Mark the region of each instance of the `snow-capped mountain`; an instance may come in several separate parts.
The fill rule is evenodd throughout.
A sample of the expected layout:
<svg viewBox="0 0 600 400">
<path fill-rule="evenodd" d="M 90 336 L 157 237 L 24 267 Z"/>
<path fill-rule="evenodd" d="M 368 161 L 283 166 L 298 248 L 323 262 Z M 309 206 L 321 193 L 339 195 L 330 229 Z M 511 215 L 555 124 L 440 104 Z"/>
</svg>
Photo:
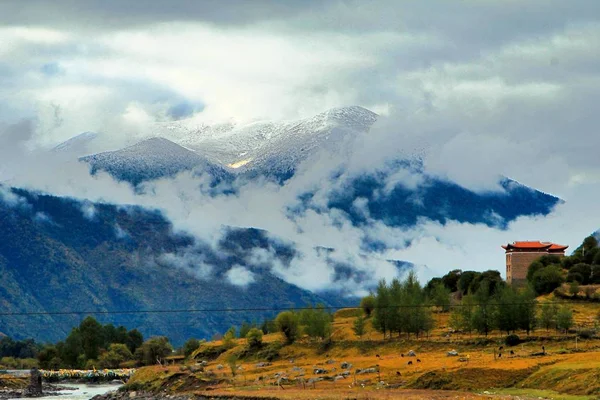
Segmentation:
<svg viewBox="0 0 600 400">
<path fill-rule="evenodd" d="M 212 163 L 197 153 L 187 149 L 164 138 L 151 138 L 120 150 L 105 152 L 83 157 L 79 160 L 89 163 L 92 175 L 101 170 L 107 172 L 120 181 L 126 181 L 136 185 L 142 182 L 167 177 L 171 177 L 182 171 L 191 170 L 200 173 L 207 173 L 214 179 L 223 179 L 229 175 L 225 169 Z"/>
<path fill-rule="evenodd" d="M 97 139 L 99 135 L 94 132 L 84 132 L 66 141 L 59 144 L 52 149 L 53 152 L 74 152 L 80 154 L 86 152 L 91 143 Z"/>
<path fill-rule="evenodd" d="M 198 124 L 193 119 L 156 125 L 154 133 L 162 135 L 123 149 L 82 157 L 81 161 L 89 162 L 92 174 L 104 169 L 117 179 L 129 182 L 135 186 L 142 182 L 175 175 L 181 171 L 192 170 L 208 174 L 214 183 L 234 181 L 239 176 L 239 186 L 258 177 L 268 177 L 282 183 L 294 175 L 296 169 L 301 162 L 317 152 L 340 153 L 357 135 L 367 135 L 378 115 L 361 107 L 347 107 L 333 109 L 303 120 L 287 122 L 257 122 L 242 126 L 231 122 L 213 126 Z M 485 193 L 478 193 L 441 178 L 427 174 L 420 161 L 397 159 L 358 175 L 348 175 L 340 171 L 322 193 L 314 193 L 310 187 L 297 204 L 290 204 L 290 212 L 301 214 L 310 209 L 319 212 L 338 210 L 348 216 L 353 224 L 359 226 L 373 219 L 390 226 L 413 226 L 423 217 L 444 223 L 449 220 L 483 224 L 502 228 L 521 215 L 547 215 L 560 200 L 555 197 L 518 184 L 510 179 L 501 179 L 498 183 L 502 190 Z M 94 136 L 81 135 L 58 147 L 67 148 L 74 143 L 84 142 Z M 401 176 L 421 183 L 414 186 L 394 177 Z M 366 200 L 366 208 L 357 207 L 354 201 L 358 198 Z M 364 243 L 367 249 L 377 247 L 378 243 Z M 321 199 L 327 199 L 326 211 L 322 209 Z M 313 205 L 313 196 L 321 200 Z"/>
<path fill-rule="evenodd" d="M 160 135 L 170 138 L 174 141 L 238 172 L 242 172 L 251 170 L 258 173 L 278 174 L 293 171 L 297 164 L 317 149 L 326 148 L 331 151 L 335 151 L 346 136 L 366 133 L 377 119 L 377 114 L 358 106 L 331 109 L 310 118 L 295 121 L 281 122 L 256 122 L 238 127 L 232 123 L 219 125 L 214 127 L 200 126 L 195 129 L 188 123 L 180 121 L 170 125 L 162 125 Z"/>
</svg>

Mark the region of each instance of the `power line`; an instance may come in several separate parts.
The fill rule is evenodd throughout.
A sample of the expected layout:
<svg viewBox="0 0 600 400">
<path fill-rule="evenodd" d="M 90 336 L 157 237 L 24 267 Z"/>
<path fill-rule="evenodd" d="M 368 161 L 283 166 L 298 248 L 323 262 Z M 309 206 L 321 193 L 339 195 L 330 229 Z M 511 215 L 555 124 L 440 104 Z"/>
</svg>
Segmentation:
<svg viewBox="0 0 600 400">
<path fill-rule="evenodd" d="M 196 309 L 149 310 L 120 310 L 104 311 L 100 310 L 90 311 L 78 311 L 74 310 L 66 311 L 44 311 L 22 312 L 0 312 L 0 316 L 44 316 L 79 315 L 112 315 L 135 314 L 169 314 L 186 313 L 190 314 L 195 313 L 219 313 L 242 312 L 258 312 L 281 311 L 298 311 L 315 309 L 315 307 L 304 306 L 306 307 L 268 307 L 246 308 L 218 308 Z M 459 307 L 496 306 L 531 305 L 532 303 L 528 302 L 510 303 L 493 303 L 478 303 L 449 305 L 445 304 L 414 304 L 392 305 L 381 307 L 374 307 L 374 309 L 411 308 L 444 307 L 448 307 L 452 308 Z M 334 306 L 322 307 L 326 310 L 355 309 L 362 308 L 358 306 L 339 305 Z M 542 304 L 563 304 L 562 302 L 548 301 Z M 535 305 L 541 304 L 536 302 Z"/>
</svg>

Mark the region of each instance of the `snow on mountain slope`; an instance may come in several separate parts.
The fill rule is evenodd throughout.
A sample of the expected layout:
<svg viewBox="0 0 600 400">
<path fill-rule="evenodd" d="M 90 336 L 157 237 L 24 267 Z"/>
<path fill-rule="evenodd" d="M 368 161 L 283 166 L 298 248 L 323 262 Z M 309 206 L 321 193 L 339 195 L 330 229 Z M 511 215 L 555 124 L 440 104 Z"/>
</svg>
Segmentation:
<svg viewBox="0 0 600 400">
<path fill-rule="evenodd" d="M 193 130 L 192 123 L 179 121 L 170 125 L 161 125 L 157 133 L 193 150 L 209 159 L 217 161 L 240 172 L 247 170 L 268 170 L 273 173 L 273 166 L 278 171 L 287 171 L 293 168 L 312 151 L 328 142 L 332 149 L 336 147 L 334 142 L 339 142 L 345 134 L 366 133 L 377 118 L 377 114 L 358 106 L 331 109 L 310 118 L 297 121 L 277 122 L 256 122 L 242 126 L 236 126 L 232 123 L 213 127 L 199 126 Z"/>
<path fill-rule="evenodd" d="M 98 134 L 94 132 L 84 132 L 66 141 L 59 144 L 52 149 L 53 152 L 72 152 L 80 154 L 85 153 L 89 145 L 98 138 Z"/>
<path fill-rule="evenodd" d="M 142 182 L 175 175 L 181 171 L 190 170 L 207 173 L 215 179 L 223 179 L 228 173 L 223 168 L 210 162 L 198 154 L 164 138 L 151 138 L 120 150 L 100 153 L 79 158 L 90 165 L 92 175 L 99 170 L 106 171 L 118 180 L 126 181 L 136 185 Z"/>
</svg>

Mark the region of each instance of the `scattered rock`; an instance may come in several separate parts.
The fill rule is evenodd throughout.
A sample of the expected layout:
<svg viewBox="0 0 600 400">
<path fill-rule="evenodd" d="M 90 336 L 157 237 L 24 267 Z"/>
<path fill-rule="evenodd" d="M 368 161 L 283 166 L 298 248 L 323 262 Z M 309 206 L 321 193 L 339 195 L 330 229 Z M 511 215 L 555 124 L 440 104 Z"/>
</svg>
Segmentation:
<svg viewBox="0 0 600 400">
<path fill-rule="evenodd" d="M 344 369 L 350 369 L 352 368 L 352 364 L 351 364 L 347 362 L 344 362 L 341 364 L 341 368 Z"/>
<path fill-rule="evenodd" d="M 314 368 L 313 372 L 315 375 L 319 374 L 323 374 L 327 373 L 327 370 L 319 368 Z"/>
<path fill-rule="evenodd" d="M 256 367 L 260 368 L 265 367 L 272 365 L 270 362 L 261 362 L 256 364 Z"/>
<path fill-rule="evenodd" d="M 376 368 L 373 367 L 360 370 L 362 369 L 357 370 L 357 374 L 360 374 L 373 373 L 377 372 L 377 368 Z"/>
<path fill-rule="evenodd" d="M 415 357 L 417 356 L 416 353 L 412 350 L 410 350 L 407 355 L 410 357 Z"/>
<path fill-rule="evenodd" d="M 447 352 L 447 356 L 451 357 L 454 356 L 458 356 L 459 354 L 456 350 L 452 350 Z"/>
</svg>

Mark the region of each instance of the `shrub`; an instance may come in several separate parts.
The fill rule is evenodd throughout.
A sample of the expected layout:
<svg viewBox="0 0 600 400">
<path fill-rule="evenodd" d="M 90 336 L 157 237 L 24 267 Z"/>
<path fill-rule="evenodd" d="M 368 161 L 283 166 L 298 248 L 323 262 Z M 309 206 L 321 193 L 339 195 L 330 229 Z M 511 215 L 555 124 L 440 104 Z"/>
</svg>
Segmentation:
<svg viewBox="0 0 600 400">
<path fill-rule="evenodd" d="M 186 357 L 189 357 L 194 351 L 198 349 L 200 345 L 200 341 L 198 339 L 192 338 L 185 342 L 183 349 L 183 352 Z"/>
<path fill-rule="evenodd" d="M 581 339 L 590 339 L 594 338 L 596 332 L 590 329 L 584 329 L 586 330 L 581 330 L 578 335 Z"/>
<path fill-rule="evenodd" d="M 372 312 L 375 307 L 375 297 L 372 295 L 371 295 L 364 297 L 361 301 L 360 306 L 367 317 L 370 317 Z"/>
<path fill-rule="evenodd" d="M 256 328 L 251 328 L 246 335 L 246 337 L 248 344 L 251 348 L 258 348 L 262 346 L 262 344 L 263 332 L 260 330 Z"/>
<path fill-rule="evenodd" d="M 518 335 L 514 334 L 509 334 L 505 339 L 505 344 L 508 346 L 514 346 L 518 345 L 521 341 Z"/>
<path fill-rule="evenodd" d="M 277 327 L 284 335 L 288 344 L 293 343 L 297 339 L 299 331 L 299 325 L 298 316 L 294 312 L 290 311 L 284 311 L 279 314 L 276 318 Z"/>
</svg>

